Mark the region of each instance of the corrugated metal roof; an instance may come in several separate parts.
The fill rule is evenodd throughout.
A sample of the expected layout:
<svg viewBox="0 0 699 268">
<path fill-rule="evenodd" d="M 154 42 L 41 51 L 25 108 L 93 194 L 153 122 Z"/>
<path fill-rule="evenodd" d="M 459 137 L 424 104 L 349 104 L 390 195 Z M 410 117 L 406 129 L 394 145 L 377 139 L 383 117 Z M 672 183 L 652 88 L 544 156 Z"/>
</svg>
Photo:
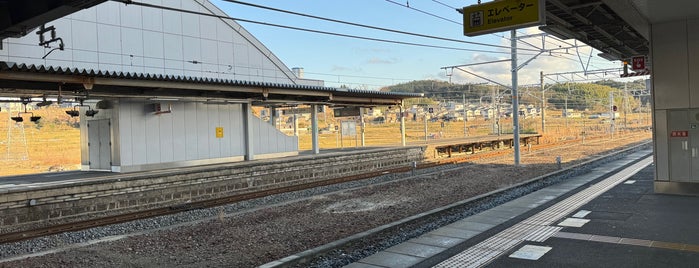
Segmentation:
<svg viewBox="0 0 699 268">
<path fill-rule="evenodd" d="M 376 97 L 396 99 L 401 99 L 418 97 L 422 97 L 423 93 L 412 93 L 390 92 L 352 89 L 305 85 L 262 82 L 258 81 L 234 80 L 217 78 L 197 77 L 173 75 L 151 74 L 143 73 L 110 71 L 61 67 L 38 65 L 17 64 L 10 62 L 0 62 L 0 72 L 9 72 L 40 73 L 63 75 L 74 75 L 98 78 L 113 78 L 133 80 L 141 80 L 192 83 L 199 83 L 245 87 L 252 87 L 305 90 L 316 91 L 331 92 L 336 95 L 359 96 Z"/>
</svg>

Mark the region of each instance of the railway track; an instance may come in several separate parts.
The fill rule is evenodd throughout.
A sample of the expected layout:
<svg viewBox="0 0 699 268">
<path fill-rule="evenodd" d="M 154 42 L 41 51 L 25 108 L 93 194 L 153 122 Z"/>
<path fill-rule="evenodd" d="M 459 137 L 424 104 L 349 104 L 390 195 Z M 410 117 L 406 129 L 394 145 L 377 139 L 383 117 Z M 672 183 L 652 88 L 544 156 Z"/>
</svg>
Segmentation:
<svg viewBox="0 0 699 268">
<path fill-rule="evenodd" d="M 346 261 L 350 259 L 354 261 L 358 260 L 405 241 L 443 226 L 447 225 L 468 215 L 472 215 L 548 186 L 562 180 L 568 176 L 576 174 L 582 170 L 589 170 L 602 164 L 609 160 L 647 148 L 648 142 L 627 149 L 580 163 L 569 169 L 561 170 L 525 181 L 511 186 L 476 196 L 387 224 L 311 249 L 268 263 L 269 267 L 326 267 L 324 266 L 337 267 L 336 263 L 328 260 L 342 260 L 341 266 L 347 265 Z M 608 170 L 609 173 L 614 173 L 647 158 L 652 154 L 648 151 L 634 161 L 614 170 Z"/>
<path fill-rule="evenodd" d="M 278 194 L 297 191 L 369 178 L 391 173 L 400 173 L 443 165 L 460 163 L 497 157 L 512 153 L 511 150 L 498 150 L 481 152 L 476 154 L 424 162 L 418 164 L 414 167 L 409 166 L 398 168 L 369 172 L 357 175 L 344 177 L 309 183 L 277 188 L 232 196 L 160 208 L 82 221 L 55 225 L 19 232 L 0 234 L 0 244 L 16 242 L 60 233 L 76 231 L 97 227 L 165 215 L 173 214 L 190 210 L 214 207 L 257 198 Z M 570 141 L 566 142 L 533 146 L 532 150 L 541 150 L 563 146 L 570 146 L 577 145 L 579 141 Z"/>
</svg>

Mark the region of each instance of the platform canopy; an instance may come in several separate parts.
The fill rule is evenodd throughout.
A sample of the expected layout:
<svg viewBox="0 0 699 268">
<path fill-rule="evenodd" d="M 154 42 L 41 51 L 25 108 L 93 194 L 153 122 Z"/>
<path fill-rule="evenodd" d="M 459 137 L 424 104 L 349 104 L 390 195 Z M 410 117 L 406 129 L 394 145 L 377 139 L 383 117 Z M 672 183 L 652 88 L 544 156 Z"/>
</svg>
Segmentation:
<svg viewBox="0 0 699 268">
<path fill-rule="evenodd" d="M 403 99 L 421 97 L 422 93 L 400 93 L 315 86 L 207 78 L 136 73 L 113 72 L 94 70 L 61 68 L 0 62 L 0 97 L 20 97 L 24 98 L 43 97 L 81 98 L 86 99 L 129 98 L 161 99 L 210 102 L 251 103 L 255 105 L 288 105 L 311 104 L 369 106 L 401 104 Z"/>
<path fill-rule="evenodd" d="M 562 39 L 577 39 L 603 52 L 599 56 L 609 60 L 629 60 L 636 56 L 648 56 L 650 49 L 650 25 L 685 18 L 693 17 L 699 14 L 699 3 L 695 0 L 670 0 L 666 1 L 648 0 L 630 0 L 626 1 L 612 0 L 595 0 L 591 1 L 569 0 L 546 0 L 546 25 L 539 28 L 544 31 Z"/>
</svg>

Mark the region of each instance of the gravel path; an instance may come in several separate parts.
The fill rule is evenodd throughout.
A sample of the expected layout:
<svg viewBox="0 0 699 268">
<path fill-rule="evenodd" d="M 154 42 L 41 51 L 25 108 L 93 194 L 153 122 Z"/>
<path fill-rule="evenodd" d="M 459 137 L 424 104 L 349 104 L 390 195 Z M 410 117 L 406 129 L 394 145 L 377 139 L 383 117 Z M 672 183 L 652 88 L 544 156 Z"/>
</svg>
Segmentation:
<svg viewBox="0 0 699 268">
<path fill-rule="evenodd" d="M 417 171 L 417 175 L 433 172 L 438 174 L 404 178 L 408 175 L 386 175 L 372 179 L 268 197 L 210 209 L 191 211 L 179 214 L 97 228 L 10 244 L 0 245 L 0 258 L 57 248 L 60 252 L 0 263 L 0 267 L 253 267 L 312 248 L 413 215 L 517 183 L 556 170 L 555 157 L 562 156 L 565 165 L 572 165 L 613 148 L 625 148 L 632 144 L 650 138 L 648 134 L 632 138 L 585 145 L 522 154 L 522 167 L 511 166 L 511 156 L 477 163 L 459 164 L 460 170 L 438 172 L 456 165 Z M 82 246 L 74 246 L 74 243 L 138 232 L 125 238 Z"/>
</svg>

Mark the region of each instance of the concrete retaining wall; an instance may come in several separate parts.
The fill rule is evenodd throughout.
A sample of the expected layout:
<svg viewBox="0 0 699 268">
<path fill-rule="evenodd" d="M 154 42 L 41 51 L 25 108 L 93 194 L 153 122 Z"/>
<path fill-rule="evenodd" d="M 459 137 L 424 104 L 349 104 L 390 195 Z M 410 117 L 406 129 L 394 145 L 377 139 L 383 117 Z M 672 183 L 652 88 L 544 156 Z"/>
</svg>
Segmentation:
<svg viewBox="0 0 699 268">
<path fill-rule="evenodd" d="M 422 162 L 424 147 L 403 147 L 399 148 L 364 150 L 354 152 L 328 153 L 320 155 L 253 161 L 207 167 L 181 168 L 176 170 L 123 174 L 68 185 L 52 185 L 40 188 L 13 190 L 0 194 L 0 233 L 6 233 L 62 223 L 73 222 L 97 217 L 121 214 L 141 210 L 181 205 L 191 202 L 223 197 L 280 187 L 296 185 L 369 172 L 407 166 L 411 166 L 414 161 Z"/>
</svg>

